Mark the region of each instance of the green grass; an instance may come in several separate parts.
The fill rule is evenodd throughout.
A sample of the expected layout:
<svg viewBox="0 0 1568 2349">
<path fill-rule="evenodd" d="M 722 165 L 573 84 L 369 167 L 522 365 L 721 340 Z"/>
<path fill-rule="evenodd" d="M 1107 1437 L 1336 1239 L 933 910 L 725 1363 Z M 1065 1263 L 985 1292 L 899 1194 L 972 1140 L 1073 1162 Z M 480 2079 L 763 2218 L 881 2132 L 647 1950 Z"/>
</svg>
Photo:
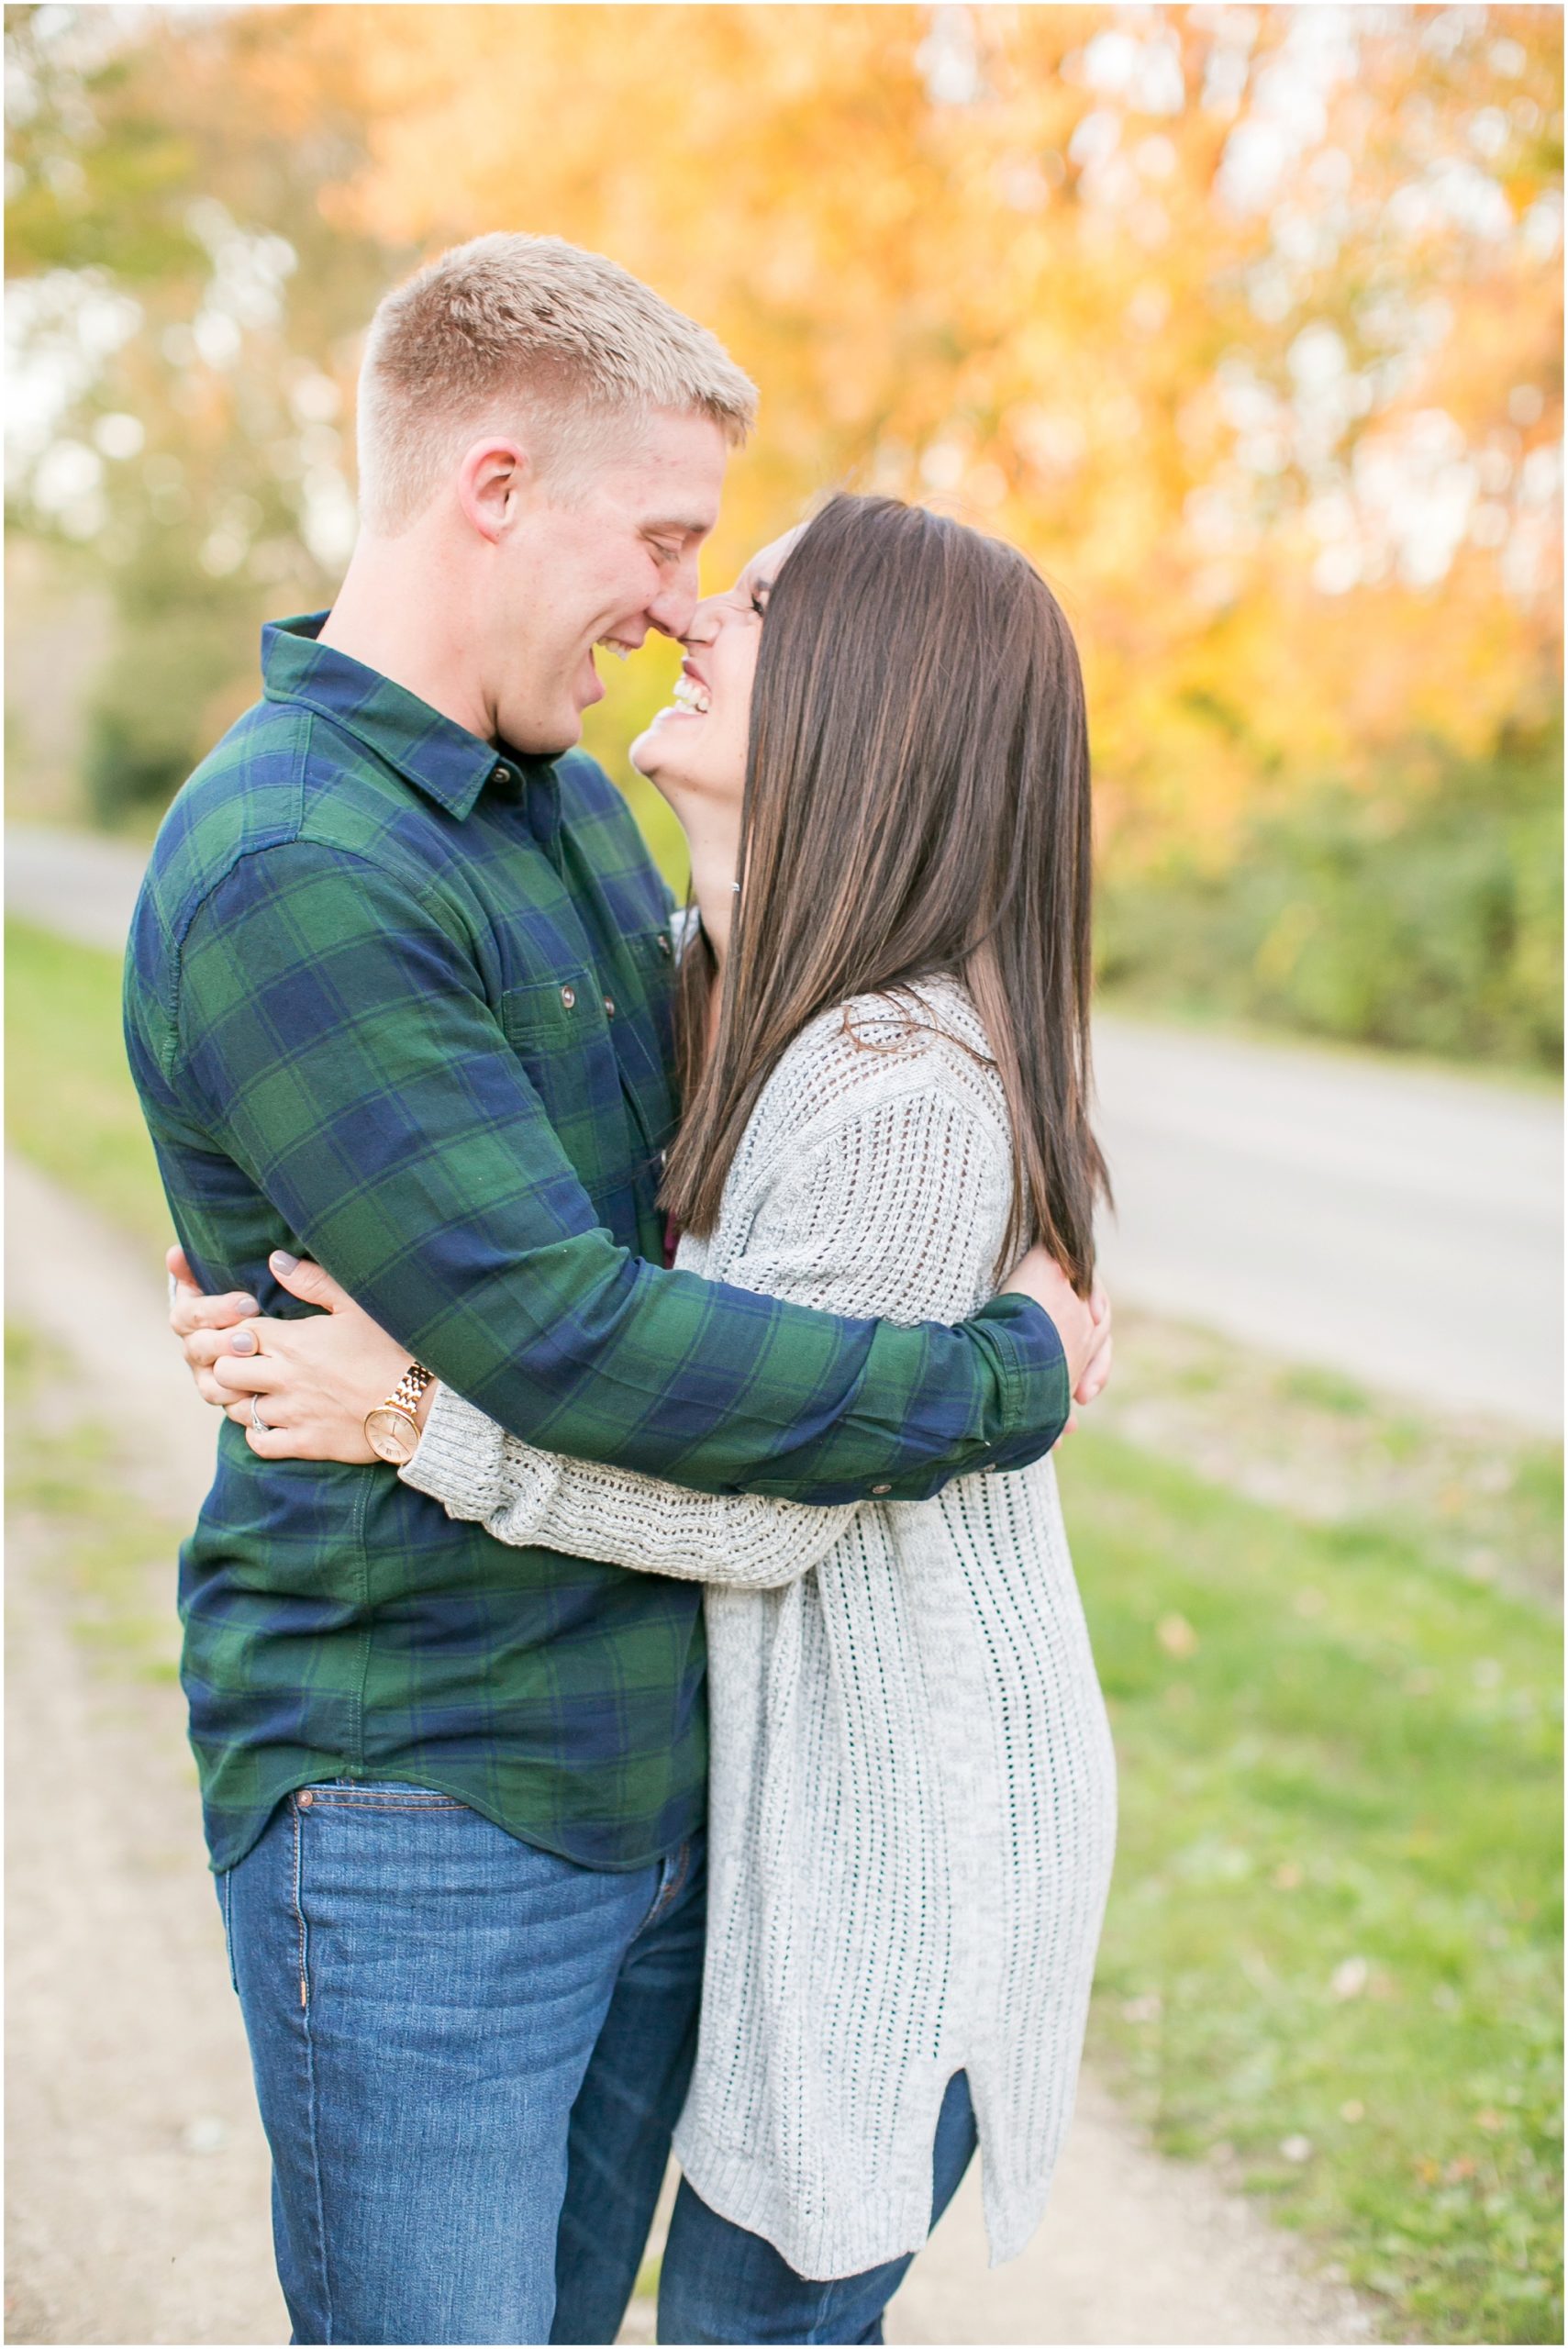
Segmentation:
<svg viewBox="0 0 1568 2349">
<path fill-rule="evenodd" d="M 1098 1977 L 1095 2037 L 1167 2151 L 1210 2158 L 1334 2252 L 1355 2281 L 1385 2298 L 1392 2338 L 1536 2343 L 1561 2340 L 1560 2191 L 1561 1718 L 1558 1636 L 1534 1607 L 1434 1567 L 1428 1554 L 1385 1530 L 1308 1527 L 1086 1429 L 1062 1463 L 1065 1507 L 1121 1764 L 1120 1850 Z"/>
<path fill-rule="evenodd" d="M 120 957 L 62 940 L 13 919 L 6 927 L 6 1122 L 9 1143 L 139 1243 L 154 1248 L 159 1262 L 172 1236 L 171 1219 L 124 1056 L 120 1021 Z"/>
<path fill-rule="evenodd" d="M 1089 1420 L 1095 1434 L 1113 1433 L 1196 1472 L 1203 1479 L 1314 1524 L 1375 1530 L 1419 1553 L 1424 1567 L 1448 1569 L 1556 1611 L 1562 1605 L 1562 1446 L 1496 1419 L 1432 1416 L 1402 1398 L 1364 1391 L 1340 1372 L 1296 1364 L 1205 1330 L 1149 1315 L 1123 1303 L 1118 1308 L 1117 1375 Z"/>
</svg>

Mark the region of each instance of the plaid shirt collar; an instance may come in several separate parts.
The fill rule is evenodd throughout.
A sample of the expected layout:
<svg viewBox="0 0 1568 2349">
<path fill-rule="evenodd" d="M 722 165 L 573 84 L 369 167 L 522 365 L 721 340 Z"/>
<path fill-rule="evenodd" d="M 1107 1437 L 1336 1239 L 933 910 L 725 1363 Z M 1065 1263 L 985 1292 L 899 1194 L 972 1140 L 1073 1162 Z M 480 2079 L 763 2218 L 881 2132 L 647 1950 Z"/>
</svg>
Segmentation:
<svg viewBox="0 0 1568 2349">
<path fill-rule="evenodd" d="M 544 785 L 547 806 L 554 807 L 554 763 L 506 751 L 504 764 L 496 748 L 436 710 L 404 687 L 317 639 L 328 615 L 325 611 L 265 625 L 261 639 L 261 667 L 266 699 L 307 707 L 349 733 L 459 821 L 470 816 L 487 783 L 515 788 L 521 783 Z"/>
</svg>

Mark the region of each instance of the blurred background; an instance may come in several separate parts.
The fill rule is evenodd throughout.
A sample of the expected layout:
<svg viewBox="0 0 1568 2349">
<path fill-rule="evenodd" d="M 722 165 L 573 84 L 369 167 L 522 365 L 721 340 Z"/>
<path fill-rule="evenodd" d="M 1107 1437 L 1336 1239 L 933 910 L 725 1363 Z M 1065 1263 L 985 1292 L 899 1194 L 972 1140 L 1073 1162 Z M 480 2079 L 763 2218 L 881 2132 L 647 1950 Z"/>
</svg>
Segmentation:
<svg viewBox="0 0 1568 2349">
<path fill-rule="evenodd" d="M 1121 1854 L 1074 2155 L 1038 2257 L 987 2276 L 962 2207 L 895 2305 L 906 2341 L 1555 2340 L 1561 2337 L 1558 1901 L 1561 1419 L 1562 15 L 1554 7 L 12 6 L 6 22 L 7 927 L 12 1335 L 13 2340 L 260 2340 L 278 2336 L 243 2054 L 212 1946 L 171 1625 L 172 1549 L 211 1432 L 163 1360 L 154 1288 L 166 1216 L 119 1056 L 117 945 L 147 843 L 173 792 L 252 696 L 261 618 L 328 604 L 354 532 L 354 371 L 364 323 L 383 290 L 443 245 L 500 226 L 558 233 L 612 255 L 712 327 L 762 387 L 754 444 L 736 462 L 705 578 L 718 586 L 756 546 L 835 484 L 938 503 L 1022 545 L 1054 586 L 1077 631 L 1089 681 L 1099 829 L 1097 1063 L 1120 1217 L 1104 1236 L 1125 1335 L 1115 1389 L 1065 1450 L 1062 1482 L 1125 1776 Z M 623 748 L 666 696 L 676 657 L 660 646 L 607 677 L 590 746 L 626 789 L 678 888 L 681 837 Z"/>
</svg>

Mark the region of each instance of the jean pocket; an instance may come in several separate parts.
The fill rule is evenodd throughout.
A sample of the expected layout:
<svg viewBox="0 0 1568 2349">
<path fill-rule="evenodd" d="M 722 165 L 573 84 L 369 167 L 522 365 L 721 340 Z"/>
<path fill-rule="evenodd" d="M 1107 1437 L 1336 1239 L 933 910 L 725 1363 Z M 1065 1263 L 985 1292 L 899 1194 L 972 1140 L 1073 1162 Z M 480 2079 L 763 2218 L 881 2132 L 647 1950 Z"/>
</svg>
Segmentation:
<svg viewBox="0 0 1568 2349">
<path fill-rule="evenodd" d="M 313 1783 L 296 1789 L 293 1800 L 297 1810 L 374 1810 L 465 1811 L 468 1808 L 458 1798 L 414 1781 L 341 1779 Z"/>
</svg>

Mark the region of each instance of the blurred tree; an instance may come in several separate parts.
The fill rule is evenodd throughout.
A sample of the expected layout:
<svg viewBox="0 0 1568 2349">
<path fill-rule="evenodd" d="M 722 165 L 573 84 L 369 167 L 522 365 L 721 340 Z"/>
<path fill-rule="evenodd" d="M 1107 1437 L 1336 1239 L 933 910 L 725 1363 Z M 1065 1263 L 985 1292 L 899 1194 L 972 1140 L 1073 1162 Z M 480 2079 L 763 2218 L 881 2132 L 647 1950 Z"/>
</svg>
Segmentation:
<svg viewBox="0 0 1568 2349">
<path fill-rule="evenodd" d="M 282 139 L 276 119 L 247 96 L 250 52 L 268 28 L 253 12 L 160 12 L 26 7 L 7 11 L 8 306 L 14 360 L 8 521 L 52 541 L 66 564 L 108 581 L 117 614 L 112 643 L 88 700 L 84 778 L 91 806 L 106 821 L 160 807 L 253 690 L 255 630 L 264 611 L 326 603 L 352 535 L 352 502 L 340 422 L 351 398 L 356 332 L 388 277 L 411 259 L 327 224 L 319 193 L 362 159 L 349 125 L 322 105 L 306 134 Z"/>
<path fill-rule="evenodd" d="M 1483 753 L 1504 724 L 1550 709 L 1556 670 L 1561 395 L 1561 18 L 1543 9 L 631 7 L 311 10 L 287 63 L 310 56 L 366 126 L 367 161 L 337 202 L 337 217 L 432 248 L 491 223 L 552 228 L 613 252 L 720 331 L 764 387 L 763 427 L 728 498 L 717 570 L 842 478 L 942 500 L 1023 544 L 1057 583 L 1081 629 L 1091 670 L 1106 815 L 1140 845 L 1205 838 L 1223 858 L 1261 786 L 1324 773 L 1362 775 L 1413 734 Z"/>
</svg>

